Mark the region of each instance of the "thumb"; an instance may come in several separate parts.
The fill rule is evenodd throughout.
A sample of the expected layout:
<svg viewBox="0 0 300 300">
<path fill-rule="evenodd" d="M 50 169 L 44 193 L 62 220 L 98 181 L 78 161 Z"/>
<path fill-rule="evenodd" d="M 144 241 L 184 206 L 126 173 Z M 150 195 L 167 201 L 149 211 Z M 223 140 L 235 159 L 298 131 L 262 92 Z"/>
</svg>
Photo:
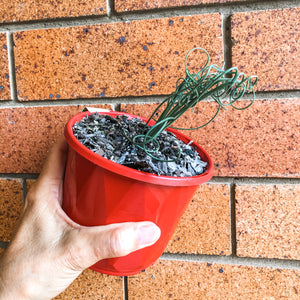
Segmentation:
<svg viewBox="0 0 300 300">
<path fill-rule="evenodd" d="M 76 255 L 72 257 L 81 257 L 83 261 L 79 262 L 78 268 L 84 269 L 94 264 L 98 261 L 106 258 L 121 257 L 135 251 L 154 244 L 159 239 L 161 232 L 159 227 L 153 223 L 148 221 L 144 222 L 130 222 L 93 227 L 84 227 L 76 237 L 79 242 L 78 246 L 81 244 L 80 251 L 83 255 Z"/>
</svg>

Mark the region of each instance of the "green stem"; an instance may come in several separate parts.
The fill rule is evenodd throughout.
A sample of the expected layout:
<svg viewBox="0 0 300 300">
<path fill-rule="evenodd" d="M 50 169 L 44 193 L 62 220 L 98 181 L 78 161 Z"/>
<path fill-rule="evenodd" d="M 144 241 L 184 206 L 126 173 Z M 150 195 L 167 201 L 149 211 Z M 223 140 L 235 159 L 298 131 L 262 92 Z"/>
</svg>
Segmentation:
<svg viewBox="0 0 300 300">
<path fill-rule="evenodd" d="M 146 134 L 138 137 L 143 139 L 143 143 L 137 143 L 136 138 L 132 141 L 153 158 L 155 157 L 146 149 L 147 143 L 154 142 L 161 132 L 170 127 L 183 130 L 189 130 L 202 128 L 212 122 L 216 117 L 222 108 L 226 109 L 227 106 L 231 106 L 235 109 L 239 110 L 243 110 L 249 107 L 253 104 L 255 97 L 254 87 L 258 79 L 256 75 L 246 78 L 244 73 L 239 73 L 237 68 L 233 67 L 224 71 L 224 63 L 221 68 L 213 64 L 209 65 L 209 54 L 204 48 L 194 48 L 187 53 L 184 64 L 185 64 L 186 77 L 178 79 L 176 83 L 176 90 L 160 104 L 158 106 L 151 115 L 146 125 L 148 126 L 152 119 L 156 122 Z M 197 127 L 191 128 L 180 128 L 170 126 L 189 109 L 193 107 L 210 96 L 218 105 L 218 109 L 214 116 L 205 123 Z M 198 73 L 190 73 L 187 62 L 188 58 L 192 52 L 198 50 L 206 53 L 207 59 L 204 65 Z M 253 98 L 249 105 L 239 108 L 234 105 L 246 92 L 253 92 Z M 155 117 L 164 105 L 165 107 L 157 119 Z M 229 95 L 228 104 L 222 101 Z"/>
</svg>

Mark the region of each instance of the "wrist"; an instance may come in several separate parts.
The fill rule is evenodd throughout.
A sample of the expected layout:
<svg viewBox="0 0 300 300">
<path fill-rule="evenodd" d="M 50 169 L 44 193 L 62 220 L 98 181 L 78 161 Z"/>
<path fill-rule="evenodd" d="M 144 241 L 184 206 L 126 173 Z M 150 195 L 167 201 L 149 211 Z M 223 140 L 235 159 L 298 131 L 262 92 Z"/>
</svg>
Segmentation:
<svg viewBox="0 0 300 300">
<path fill-rule="evenodd" d="M 20 282 L 18 277 L 18 279 L 11 281 L 11 285 L 7 282 L 4 281 L 0 286 L 0 300 L 8 300 L 6 299 L 15 300 L 31 300 L 36 299 L 40 300 L 43 299 L 42 293 L 41 289 L 38 288 L 38 283 L 37 285 L 35 281 L 25 279 Z M 0 280 L 2 280 L 1 276 Z"/>
<path fill-rule="evenodd" d="M 39 281 L 32 273 L 30 274 L 24 272 L 24 268 L 18 263 L 18 259 L 14 255 L 9 257 L 15 257 L 15 260 L 8 259 L 9 256 L 3 255 L 0 260 L 0 300 L 14 299 L 18 300 L 37 299 L 41 299 L 39 291 Z"/>
</svg>

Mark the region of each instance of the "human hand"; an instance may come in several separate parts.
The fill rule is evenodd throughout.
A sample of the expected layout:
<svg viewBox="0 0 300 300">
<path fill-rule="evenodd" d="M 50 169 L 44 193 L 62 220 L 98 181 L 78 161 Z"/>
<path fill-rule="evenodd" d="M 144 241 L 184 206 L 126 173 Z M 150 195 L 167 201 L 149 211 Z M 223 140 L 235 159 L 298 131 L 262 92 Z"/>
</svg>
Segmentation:
<svg viewBox="0 0 300 300">
<path fill-rule="evenodd" d="M 62 140 L 53 147 L 42 171 L 36 183 L 30 190 L 26 198 L 24 210 L 20 219 L 19 224 L 10 244 L 0 260 L 0 299 L 50 299 L 61 293 L 81 272 L 101 259 L 124 256 L 134 251 L 154 244 L 160 236 L 160 229 L 154 224 L 150 222 L 132 222 L 92 227 L 81 226 L 72 221 L 61 208 L 64 172 L 66 160 L 67 146 L 66 141 Z"/>
</svg>

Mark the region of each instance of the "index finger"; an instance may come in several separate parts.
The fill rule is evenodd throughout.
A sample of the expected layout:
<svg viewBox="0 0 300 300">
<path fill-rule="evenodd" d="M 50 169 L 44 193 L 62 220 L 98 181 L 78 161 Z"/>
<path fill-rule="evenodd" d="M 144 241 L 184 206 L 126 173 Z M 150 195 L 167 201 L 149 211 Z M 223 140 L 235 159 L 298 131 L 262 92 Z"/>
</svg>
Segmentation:
<svg viewBox="0 0 300 300">
<path fill-rule="evenodd" d="M 64 138 L 60 138 L 54 145 L 51 149 L 47 159 L 45 163 L 41 173 L 39 177 L 39 179 L 47 178 L 47 180 L 54 180 L 56 181 L 63 180 L 64 176 L 65 166 L 67 157 L 67 153 L 68 145 Z"/>
</svg>

